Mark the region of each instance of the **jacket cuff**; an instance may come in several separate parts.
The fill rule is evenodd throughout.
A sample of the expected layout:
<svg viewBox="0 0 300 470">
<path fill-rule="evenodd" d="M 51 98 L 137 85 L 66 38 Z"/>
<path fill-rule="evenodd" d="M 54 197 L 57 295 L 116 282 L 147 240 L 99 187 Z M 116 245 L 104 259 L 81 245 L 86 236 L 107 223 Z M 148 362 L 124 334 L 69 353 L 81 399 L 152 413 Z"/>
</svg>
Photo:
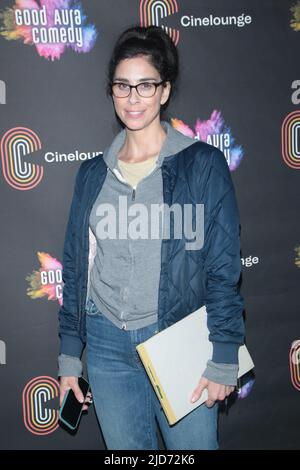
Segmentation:
<svg viewBox="0 0 300 470">
<path fill-rule="evenodd" d="M 238 364 L 238 355 L 239 349 L 241 345 L 236 343 L 235 343 L 212 342 L 213 346 L 213 352 L 212 361 L 219 363 Z"/>
<path fill-rule="evenodd" d="M 74 376 L 78 377 L 82 376 L 83 368 L 82 362 L 79 358 L 71 356 L 69 356 L 65 354 L 60 354 L 58 357 L 58 363 L 59 367 L 57 376 L 69 376 L 67 377 Z"/>
<path fill-rule="evenodd" d="M 61 338 L 59 354 L 63 354 L 71 356 L 76 357 L 79 359 L 81 357 L 84 345 L 80 338 L 78 336 L 74 336 L 62 333 L 60 333 L 60 338 Z"/>
<path fill-rule="evenodd" d="M 237 385 L 238 369 L 239 369 L 238 364 L 216 363 L 211 360 L 207 360 L 207 366 L 202 376 L 214 382 L 224 385 L 235 386 Z"/>
</svg>

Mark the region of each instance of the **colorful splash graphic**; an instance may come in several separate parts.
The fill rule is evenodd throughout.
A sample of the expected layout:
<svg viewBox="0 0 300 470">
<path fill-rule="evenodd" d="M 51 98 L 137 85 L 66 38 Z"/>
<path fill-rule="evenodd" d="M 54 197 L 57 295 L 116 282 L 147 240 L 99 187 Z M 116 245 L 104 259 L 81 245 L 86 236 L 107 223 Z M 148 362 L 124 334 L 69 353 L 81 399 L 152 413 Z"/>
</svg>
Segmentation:
<svg viewBox="0 0 300 470">
<path fill-rule="evenodd" d="M 300 245 L 299 245 L 295 247 L 294 250 L 296 253 L 295 263 L 298 268 L 300 268 Z"/>
<path fill-rule="evenodd" d="M 203 120 L 197 119 L 194 129 L 194 131 L 181 120 L 174 118 L 171 121 L 173 127 L 185 135 L 205 142 L 219 148 L 224 154 L 226 158 L 230 171 L 236 170 L 240 163 L 244 155 L 242 147 L 235 145 L 231 130 L 227 125 L 226 127 L 220 111 L 214 110 L 208 120 Z"/>
<path fill-rule="evenodd" d="M 34 272 L 25 278 L 29 282 L 30 286 L 27 290 L 27 295 L 32 299 L 36 299 L 45 297 L 49 300 L 58 300 L 60 305 L 62 304 L 62 265 L 59 261 L 48 254 L 44 252 L 39 252 L 37 253 L 41 266 L 40 271 L 32 271 Z"/>
<path fill-rule="evenodd" d="M 6 8 L 0 12 L 0 33 L 6 40 L 19 40 L 28 45 L 34 45 L 37 51 L 40 56 L 53 61 L 60 58 L 67 48 L 71 48 L 78 53 L 86 53 L 90 51 L 94 45 L 98 34 L 94 25 L 87 23 L 87 18 L 79 1 L 73 0 L 40 0 L 39 3 L 34 0 L 16 0 L 15 6 Z"/>
<path fill-rule="evenodd" d="M 290 24 L 291 28 L 295 31 L 300 31 L 300 0 L 298 0 L 296 4 L 295 4 L 290 8 L 290 12 L 291 10 L 293 16 L 290 22 Z"/>
</svg>

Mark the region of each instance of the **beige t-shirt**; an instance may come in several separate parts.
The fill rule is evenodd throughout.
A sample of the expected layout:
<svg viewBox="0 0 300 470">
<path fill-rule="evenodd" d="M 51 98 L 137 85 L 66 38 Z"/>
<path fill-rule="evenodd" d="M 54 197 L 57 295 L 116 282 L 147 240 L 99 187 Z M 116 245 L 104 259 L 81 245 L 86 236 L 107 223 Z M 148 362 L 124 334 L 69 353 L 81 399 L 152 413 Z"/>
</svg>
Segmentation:
<svg viewBox="0 0 300 470">
<path fill-rule="evenodd" d="M 147 159 L 147 160 L 139 162 L 125 162 L 119 159 L 118 160 L 118 165 L 122 174 L 125 179 L 131 186 L 135 187 L 142 178 L 148 174 L 149 174 L 152 169 L 153 168 L 158 157 L 158 155 L 155 156 Z"/>
</svg>

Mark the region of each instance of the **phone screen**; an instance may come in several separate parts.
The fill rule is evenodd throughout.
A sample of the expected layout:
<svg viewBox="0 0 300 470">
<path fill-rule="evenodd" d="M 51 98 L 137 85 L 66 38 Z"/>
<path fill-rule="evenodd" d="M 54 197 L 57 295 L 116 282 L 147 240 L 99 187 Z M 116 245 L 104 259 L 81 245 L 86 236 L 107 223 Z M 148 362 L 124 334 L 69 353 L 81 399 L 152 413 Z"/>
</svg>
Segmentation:
<svg viewBox="0 0 300 470">
<path fill-rule="evenodd" d="M 61 406 L 59 416 L 60 420 L 73 429 L 75 429 L 79 421 L 82 411 L 82 407 L 84 403 L 80 403 L 76 398 L 72 389 L 69 389 L 66 393 L 65 399 Z M 78 383 L 85 399 L 89 389 L 89 383 L 82 377 L 78 377 Z"/>
</svg>

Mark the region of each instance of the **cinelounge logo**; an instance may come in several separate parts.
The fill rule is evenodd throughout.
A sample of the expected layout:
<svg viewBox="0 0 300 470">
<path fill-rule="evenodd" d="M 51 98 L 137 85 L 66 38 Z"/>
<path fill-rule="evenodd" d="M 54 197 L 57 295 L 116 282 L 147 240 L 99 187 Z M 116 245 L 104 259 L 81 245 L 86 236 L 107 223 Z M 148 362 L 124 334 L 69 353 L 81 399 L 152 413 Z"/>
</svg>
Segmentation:
<svg viewBox="0 0 300 470">
<path fill-rule="evenodd" d="M 250 255 L 244 258 L 243 256 L 241 259 L 243 268 L 244 267 L 249 268 L 253 266 L 258 264 L 260 262 L 260 258 L 256 256 Z"/>
<path fill-rule="evenodd" d="M 281 130 L 281 136 L 282 156 L 285 163 L 290 167 L 294 169 L 300 169 L 300 146 L 298 137 L 300 132 L 300 111 L 297 110 L 290 113 L 286 116 L 283 122 Z"/>
<path fill-rule="evenodd" d="M 5 132 L 0 141 L 0 150 L 2 165 L 2 171 L 5 181 L 13 188 L 19 190 L 29 190 L 33 189 L 42 181 L 44 173 L 44 167 L 43 165 L 26 161 L 27 157 L 43 148 L 39 137 L 32 129 L 24 127 L 15 127 Z M 81 162 L 92 158 L 101 152 L 97 151 L 87 152 L 82 152 L 76 150 L 69 153 L 61 153 L 57 151 L 49 151 L 45 152 L 44 157 L 46 164 L 65 163 L 77 161 Z"/>
<path fill-rule="evenodd" d="M 23 157 L 29 154 L 37 151 L 41 149 L 41 142 L 37 134 L 30 129 L 23 127 L 18 127 L 8 130 L 3 136 L 0 143 L 0 151 L 1 155 L 3 176 L 8 184 L 15 189 L 22 190 L 30 190 L 37 186 L 43 178 L 44 171 L 43 166 L 36 164 L 24 161 Z"/>
<path fill-rule="evenodd" d="M 250 24 L 252 21 L 252 17 L 249 15 L 245 15 L 243 12 L 241 15 L 235 16 L 236 15 L 228 16 L 216 16 L 212 14 L 208 16 L 204 17 L 195 17 L 192 15 L 185 15 L 181 17 L 181 26 L 186 27 L 207 27 L 211 26 L 215 27 L 224 26 L 236 26 L 240 28 Z"/>
<path fill-rule="evenodd" d="M 291 380 L 294 387 L 299 391 L 300 391 L 300 340 L 297 340 L 292 343 L 290 350 L 289 358 L 290 360 L 290 368 Z"/>
<path fill-rule="evenodd" d="M 58 411 L 55 407 L 54 403 L 57 399 L 59 395 L 59 385 L 58 381 L 48 376 L 40 376 L 32 379 L 25 385 L 22 395 L 23 414 L 24 424 L 28 431 L 36 435 L 44 435 L 52 433 L 59 427 L 58 420 Z"/>
<path fill-rule="evenodd" d="M 161 26 L 170 36 L 176 45 L 178 44 L 180 36 L 179 28 L 220 27 L 236 27 L 240 28 L 251 24 L 252 20 L 251 14 L 242 13 L 239 15 L 233 15 L 219 16 L 212 13 L 207 16 L 198 16 L 195 14 L 182 15 L 177 21 L 177 27 L 172 27 L 164 25 L 163 22 L 164 18 L 171 16 L 179 12 L 179 7 L 176 0 L 140 0 L 140 22 L 141 26 L 147 26 L 152 25 Z"/>
<path fill-rule="evenodd" d="M 162 24 L 163 19 L 169 16 L 173 15 L 178 12 L 178 5 L 176 0 L 140 0 L 140 20 L 141 26 L 148 26 L 152 25 L 161 26 L 170 36 L 175 44 L 176 46 L 179 41 L 179 30 L 174 28 L 168 27 Z"/>
</svg>

